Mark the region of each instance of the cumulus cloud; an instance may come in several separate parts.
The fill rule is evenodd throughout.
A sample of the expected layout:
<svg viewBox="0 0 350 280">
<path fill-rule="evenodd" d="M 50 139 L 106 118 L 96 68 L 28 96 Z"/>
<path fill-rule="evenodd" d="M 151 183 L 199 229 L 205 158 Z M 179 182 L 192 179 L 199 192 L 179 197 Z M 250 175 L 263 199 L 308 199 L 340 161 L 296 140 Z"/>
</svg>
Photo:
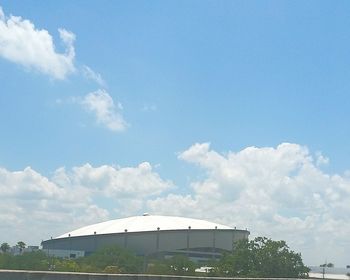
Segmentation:
<svg viewBox="0 0 350 280">
<path fill-rule="evenodd" d="M 58 53 L 54 44 L 53 39 L 49 32 L 44 29 L 37 29 L 34 24 L 30 21 L 17 16 L 6 16 L 0 6 L 0 56 L 10 61 L 21 65 L 28 69 L 33 69 L 56 79 L 65 79 L 67 75 L 75 71 L 74 62 L 75 53 L 73 44 L 76 36 L 71 32 L 64 29 L 59 29 L 59 35 L 65 47 L 65 53 Z"/>
<path fill-rule="evenodd" d="M 144 162 L 135 167 L 116 167 L 107 165 L 96 167 L 87 164 L 67 170 L 63 167 L 56 170 L 51 178 L 47 177 L 28 167 L 20 171 L 10 171 L 4 168 L 0 168 L 0 221 L 1 227 L 0 240 L 12 243 L 22 240 L 28 243 L 32 242 L 36 243 L 51 236 L 56 236 L 78 227 L 105 220 L 115 217 L 127 216 L 143 209 L 145 201 L 172 187 L 172 183 L 161 179 L 148 162 Z M 101 200 L 111 203 L 114 207 L 106 208 Z"/>
<path fill-rule="evenodd" d="M 107 196 L 118 197 L 118 199 L 131 198 L 142 198 L 157 195 L 173 186 L 170 181 L 164 181 L 158 174 L 154 172 L 152 167 L 149 162 L 144 162 L 135 167 L 124 167 L 124 168 L 105 165 L 98 167 L 94 167 L 89 164 L 72 168 L 71 172 L 67 172 L 63 169 L 58 169 L 55 174 L 55 181 L 60 182 L 60 184 L 68 186 L 71 185 L 86 187 L 97 192 L 100 192 Z"/>
<path fill-rule="evenodd" d="M 319 154 L 314 155 L 305 147 L 296 144 L 284 143 L 275 147 L 249 147 L 237 152 L 220 153 L 212 149 L 209 143 L 197 143 L 178 155 L 179 159 L 188 164 L 195 164 L 203 174 L 192 180 L 188 189 L 182 189 L 181 195 L 177 192 L 172 182 L 162 178 L 150 163 L 144 162 L 132 167 L 124 167 L 105 165 L 94 167 L 90 163 L 68 169 L 58 168 L 50 178 L 43 175 L 28 167 L 21 171 L 12 172 L 4 168 L 0 169 L 0 223 L 4 230 L 0 230 L 0 240 L 15 242 L 23 238 L 23 231 L 32 241 L 49 237 L 44 234 L 58 235 L 80 226 L 107 219 L 139 214 L 145 211 L 154 214 L 166 214 L 202 218 L 241 228 L 248 228 L 253 236 L 263 235 L 276 239 L 286 240 L 293 250 L 301 252 L 307 264 L 320 264 L 326 258 L 340 266 L 345 265 L 344 260 L 350 258 L 350 246 L 349 242 L 350 230 L 349 220 L 350 212 L 350 172 L 343 174 L 329 174 L 323 171 L 319 165 Z"/>
<path fill-rule="evenodd" d="M 76 219 L 75 215 L 82 214 L 85 208 L 88 208 L 90 203 L 88 198 L 80 189 L 73 186 L 69 189 L 61 187 L 51 180 L 37 172 L 28 166 L 22 171 L 11 172 L 3 168 L 0 169 L 0 194 L 1 198 L 0 211 L 0 221 L 2 228 L 0 235 L 0 240 L 13 239 L 10 241 L 15 242 L 26 237 L 38 240 L 47 237 L 48 231 L 44 228 L 57 228 L 58 231 L 63 229 L 65 223 L 72 223 Z M 28 236 L 22 236 L 25 231 Z"/>
<path fill-rule="evenodd" d="M 275 148 L 269 147 L 260 148 L 254 147 L 249 147 L 238 152 L 230 152 L 226 154 L 219 153 L 211 149 L 209 143 L 197 143 L 179 155 L 179 159 L 198 166 L 204 173 L 204 178 L 200 180 L 193 180 L 188 194 L 184 195 L 171 194 L 148 201 L 149 212 L 153 212 L 180 215 L 188 215 L 215 220 L 224 223 L 242 228 L 248 227 L 253 235 L 264 235 L 279 239 L 284 239 L 296 250 L 301 251 L 309 264 L 318 264 L 323 262 L 326 257 L 335 262 L 340 262 L 349 257 L 350 245 L 347 240 L 350 235 L 350 227 L 348 220 L 350 213 L 350 178 L 344 175 L 328 174 L 320 169 L 319 164 L 329 162 L 318 154 L 314 158 L 310 153 L 307 148 L 296 144 L 284 143 Z M 170 204 L 178 207 L 169 208 Z"/>
<path fill-rule="evenodd" d="M 57 52 L 52 35 L 47 30 L 37 28 L 30 20 L 17 16 L 6 16 L 0 5 L 0 57 L 12 62 L 20 65 L 30 70 L 34 70 L 47 75 L 55 79 L 61 80 L 65 79 L 68 75 L 76 71 L 74 63 L 75 55 L 74 43 L 76 38 L 75 34 L 63 28 L 58 29 L 59 36 L 64 47 L 64 52 Z M 122 107 L 120 103 L 115 104 L 110 95 L 103 89 L 87 94 L 80 103 L 87 110 L 95 114 L 98 123 L 102 124 L 110 130 L 115 131 L 122 131 L 128 126 L 121 113 Z M 89 66 L 83 65 L 79 73 L 86 78 L 95 82 L 102 87 L 106 87 L 106 83 L 100 74 L 92 70 Z M 62 100 L 58 99 L 61 105 Z"/>
<path fill-rule="evenodd" d="M 115 104 L 111 96 L 104 90 L 99 90 L 88 94 L 79 102 L 86 110 L 91 112 L 95 114 L 98 123 L 105 126 L 110 130 L 115 131 L 123 131 L 127 126 L 127 124 L 123 117 L 121 113 L 122 109 L 122 105 L 119 103 Z"/>
<path fill-rule="evenodd" d="M 2 8 L 0 5 L 0 19 L 2 22 L 5 18 L 5 16 Z"/>
</svg>

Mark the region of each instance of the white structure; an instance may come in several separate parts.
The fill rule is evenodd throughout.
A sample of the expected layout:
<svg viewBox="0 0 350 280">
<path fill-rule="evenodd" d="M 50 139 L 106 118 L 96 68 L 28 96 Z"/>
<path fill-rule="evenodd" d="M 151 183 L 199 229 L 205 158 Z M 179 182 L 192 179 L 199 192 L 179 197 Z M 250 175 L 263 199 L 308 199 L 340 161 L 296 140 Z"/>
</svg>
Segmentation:
<svg viewBox="0 0 350 280">
<path fill-rule="evenodd" d="M 179 217 L 163 216 L 156 216 L 145 214 L 142 216 L 138 216 L 104 222 L 84 227 L 64 234 L 53 239 L 47 240 L 42 242 L 43 249 L 49 254 L 64 257 L 76 257 L 89 254 L 103 247 L 115 245 L 129 249 L 138 255 L 156 257 L 162 257 L 166 258 L 178 254 L 185 254 L 194 260 L 199 261 L 220 257 L 223 252 L 228 252 L 233 250 L 234 242 L 243 239 L 248 238 L 249 232 L 246 230 L 239 230 L 223 225 L 202 220 Z"/>
</svg>

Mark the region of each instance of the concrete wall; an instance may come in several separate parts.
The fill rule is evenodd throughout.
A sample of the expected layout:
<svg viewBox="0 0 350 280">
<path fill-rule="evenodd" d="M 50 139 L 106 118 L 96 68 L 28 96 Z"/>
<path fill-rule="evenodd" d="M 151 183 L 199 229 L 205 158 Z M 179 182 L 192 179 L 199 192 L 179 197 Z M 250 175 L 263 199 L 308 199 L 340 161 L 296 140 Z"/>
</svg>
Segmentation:
<svg viewBox="0 0 350 280">
<path fill-rule="evenodd" d="M 115 244 L 129 249 L 138 255 L 148 255 L 160 252 L 168 252 L 179 250 L 183 250 L 199 248 L 209 248 L 219 249 L 231 252 L 234 242 L 241 239 L 248 238 L 249 231 L 239 230 L 222 230 L 218 229 L 198 230 L 178 230 L 142 232 L 131 232 L 111 234 L 93 234 L 88 236 L 68 237 L 57 239 L 46 240 L 42 244 L 45 251 L 52 253 L 56 250 L 77 251 L 84 251 L 87 253 L 93 252 L 102 247 Z"/>
<path fill-rule="evenodd" d="M 208 280 L 223 280 L 236 279 L 234 278 L 204 277 L 182 276 L 169 276 L 153 275 L 131 274 L 103 274 L 81 273 L 50 272 L 21 271 L 7 270 L 0 270 L 0 279 L 3 280 L 186 280 L 184 279 L 193 280 L 205 279 Z M 243 278 L 245 280 L 271 280 L 267 278 Z M 272 279 L 274 280 L 297 280 L 293 278 L 276 278 Z"/>
</svg>

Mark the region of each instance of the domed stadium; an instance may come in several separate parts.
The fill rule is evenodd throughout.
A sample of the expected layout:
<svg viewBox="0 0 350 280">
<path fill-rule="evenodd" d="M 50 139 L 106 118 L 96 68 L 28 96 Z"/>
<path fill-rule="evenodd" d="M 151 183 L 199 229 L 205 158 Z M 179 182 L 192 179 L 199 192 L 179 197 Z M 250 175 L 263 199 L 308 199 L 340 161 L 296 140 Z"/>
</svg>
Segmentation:
<svg viewBox="0 0 350 280">
<path fill-rule="evenodd" d="M 220 258 L 223 252 L 232 252 L 236 241 L 249 238 L 249 231 L 245 230 L 241 230 L 227 226 L 203 220 L 180 217 L 151 215 L 147 214 L 143 215 L 108 221 L 87 226 L 80 228 L 51 239 L 42 242 L 43 249 L 48 255 L 62 257 L 74 258 L 88 255 L 103 247 L 116 245 L 128 249 L 137 255 L 146 257 L 167 258 L 180 254 L 184 254 L 194 261 L 199 262 Z"/>
</svg>

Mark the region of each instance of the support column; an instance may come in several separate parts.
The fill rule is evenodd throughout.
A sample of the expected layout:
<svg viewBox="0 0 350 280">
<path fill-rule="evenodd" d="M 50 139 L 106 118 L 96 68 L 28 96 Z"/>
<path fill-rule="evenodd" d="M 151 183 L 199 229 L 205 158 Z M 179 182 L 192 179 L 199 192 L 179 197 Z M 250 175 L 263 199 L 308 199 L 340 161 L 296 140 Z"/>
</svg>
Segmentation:
<svg viewBox="0 0 350 280">
<path fill-rule="evenodd" d="M 97 250 L 97 233 L 98 232 L 94 231 L 94 252 L 98 251 Z"/>
<path fill-rule="evenodd" d="M 156 246 L 157 258 L 161 257 L 159 255 L 159 243 L 160 233 L 160 229 L 158 226 L 156 236 Z"/>
<path fill-rule="evenodd" d="M 69 258 L 70 260 L 71 252 L 71 234 L 68 235 L 69 239 Z"/>
<path fill-rule="evenodd" d="M 235 231 L 232 231 L 232 254 L 234 252 L 235 248 Z M 233 228 L 236 229 L 236 227 Z"/>
<path fill-rule="evenodd" d="M 187 257 L 189 257 L 189 253 L 190 243 L 190 234 L 191 226 L 188 227 L 187 236 L 187 249 L 186 247 L 187 253 Z"/>
<path fill-rule="evenodd" d="M 217 227 L 216 225 L 213 233 L 213 240 L 212 255 L 212 259 L 216 258 L 215 257 L 216 245 L 216 237 Z"/>
<path fill-rule="evenodd" d="M 127 248 L 128 244 L 128 235 L 127 234 L 128 230 L 126 228 L 124 231 L 124 248 Z"/>
</svg>

